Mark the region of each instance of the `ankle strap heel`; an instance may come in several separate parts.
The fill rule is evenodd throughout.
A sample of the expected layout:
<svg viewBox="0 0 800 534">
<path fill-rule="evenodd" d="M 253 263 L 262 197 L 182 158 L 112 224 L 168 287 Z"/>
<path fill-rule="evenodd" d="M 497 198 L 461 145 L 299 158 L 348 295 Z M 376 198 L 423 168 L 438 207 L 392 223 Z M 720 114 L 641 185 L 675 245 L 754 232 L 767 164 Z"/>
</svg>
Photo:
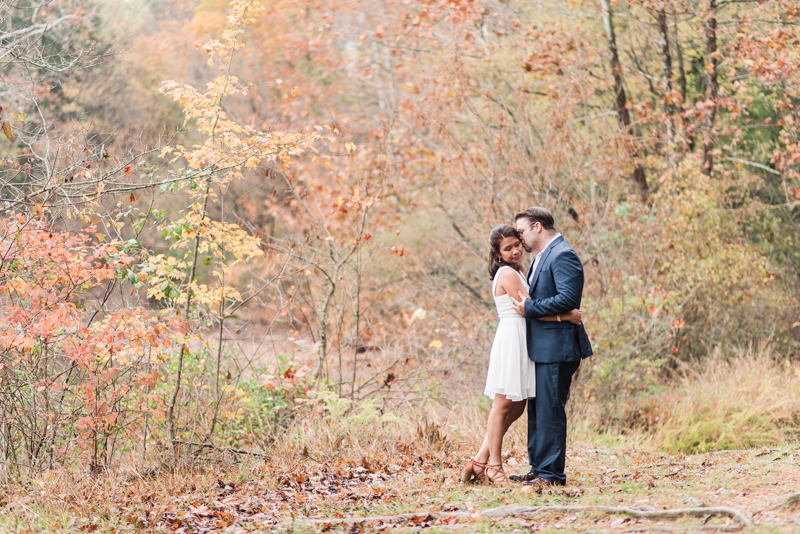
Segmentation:
<svg viewBox="0 0 800 534">
<path fill-rule="evenodd" d="M 500 486 L 504 486 L 508 484 L 508 479 L 503 469 L 502 464 L 487 464 L 485 471 L 485 473 L 489 480 L 496 485 Z"/>
</svg>

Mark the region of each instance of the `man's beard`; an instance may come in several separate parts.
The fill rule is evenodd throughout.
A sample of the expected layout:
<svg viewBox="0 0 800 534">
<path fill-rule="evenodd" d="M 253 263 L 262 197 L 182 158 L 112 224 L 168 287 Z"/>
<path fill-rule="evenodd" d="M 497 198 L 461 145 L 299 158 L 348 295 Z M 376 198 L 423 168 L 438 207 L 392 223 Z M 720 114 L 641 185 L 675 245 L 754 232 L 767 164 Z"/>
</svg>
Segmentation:
<svg viewBox="0 0 800 534">
<path fill-rule="evenodd" d="M 529 247 L 523 240 L 522 244 L 523 248 L 527 253 L 531 253 L 533 248 Z"/>
</svg>

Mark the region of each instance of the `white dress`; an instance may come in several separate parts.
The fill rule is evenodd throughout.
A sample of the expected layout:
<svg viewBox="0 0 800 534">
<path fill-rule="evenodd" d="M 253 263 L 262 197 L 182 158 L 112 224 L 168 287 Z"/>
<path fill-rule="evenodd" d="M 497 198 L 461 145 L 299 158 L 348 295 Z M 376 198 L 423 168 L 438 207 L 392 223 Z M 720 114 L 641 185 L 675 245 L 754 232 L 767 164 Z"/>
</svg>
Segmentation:
<svg viewBox="0 0 800 534">
<path fill-rule="evenodd" d="M 489 365 L 484 393 L 493 399 L 496 394 L 503 394 L 511 401 L 519 401 L 535 397 L 535 367 L 528 357 L 526 335 L 526 320 L 514 310 L 509 294 L 496 296 L 496 286 L 500 272 L 504 269 L 513 269 L 508 266 L 502 266 L 495 275 L 492 285 L 492 290 L 497 310 L 499 321 L 491 349 Z M 524 277 L 515 270 L 525 285 Z"/>
</svg>

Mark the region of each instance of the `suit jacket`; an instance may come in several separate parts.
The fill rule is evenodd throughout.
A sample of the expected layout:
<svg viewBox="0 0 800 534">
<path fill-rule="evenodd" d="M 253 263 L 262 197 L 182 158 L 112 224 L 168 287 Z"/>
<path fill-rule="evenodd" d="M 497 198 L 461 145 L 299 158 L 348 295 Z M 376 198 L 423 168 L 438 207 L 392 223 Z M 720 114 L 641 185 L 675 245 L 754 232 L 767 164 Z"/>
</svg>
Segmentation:
<svg viewBox="0 0 800 534">
<path fill-rule="evenodd" d="M 550 243 L 543 253 L 528 289 L 532 299 L 525 300 L 525 315 L 527 322 L 527 344 L 528 356 L 535 363 L 560 363 L 578 361 L 594 354 L 583 324 L 577 325 L 567 321 L 559 322 L 538 321 L 540 317 L 553 316 L 580 308 L 584 279 L 582 264 L 577 254 L 563 236 L 559 236 Z M 530 280 L 530 269 L 526 279 Z"/>
</svg>

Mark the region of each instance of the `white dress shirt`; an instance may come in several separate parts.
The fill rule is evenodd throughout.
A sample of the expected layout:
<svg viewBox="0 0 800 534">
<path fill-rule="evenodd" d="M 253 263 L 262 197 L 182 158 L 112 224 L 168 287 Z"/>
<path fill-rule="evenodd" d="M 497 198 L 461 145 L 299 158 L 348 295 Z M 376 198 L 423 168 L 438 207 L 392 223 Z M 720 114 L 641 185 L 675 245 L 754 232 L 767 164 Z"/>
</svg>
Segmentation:
<svg viewBox="0 0 800 534">
<path fill-rule="evenodd" d="M 546 250 L 553 241 L 562 235 L 561 233 L 557 233 L 545 246 L 542 250 L 538 252 L 535 258 L 528 282 L 532 284 L 535 273 L 544 251 Z"/>
</svg>

